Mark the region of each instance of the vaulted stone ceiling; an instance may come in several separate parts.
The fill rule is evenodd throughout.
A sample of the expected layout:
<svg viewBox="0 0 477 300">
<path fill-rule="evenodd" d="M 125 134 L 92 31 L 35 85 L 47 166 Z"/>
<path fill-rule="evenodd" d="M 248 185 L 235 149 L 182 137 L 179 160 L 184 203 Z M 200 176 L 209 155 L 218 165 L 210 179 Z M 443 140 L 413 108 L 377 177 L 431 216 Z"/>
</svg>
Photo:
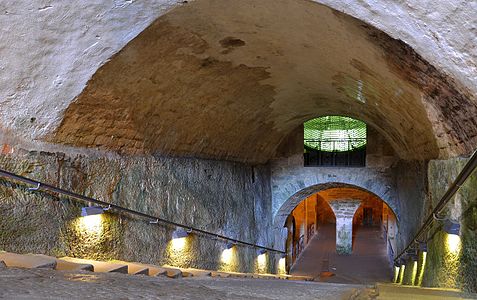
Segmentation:
<svg viewBox="0 0 477 300">
<path fill-rule="evenodd" d="M 416 159 L 442 157 L 470 152 L 476 144 L 477 114 L 475 97 L 424 61 L 409 47 L 360 21 L 321 5 L 299 0 L 226 1 L 215 0 L 197 0 L 176 8 L 159 18 L 98 70 L 81 94 L 69 105 L 57 130 L 43 137 L 47 141 L 74 146 L 104 149 L 134 154 L 151 153 L 197 156 L 253 162 L 263 162 L 274 156 L 277 147 L 288 134 L 307 119 L 328 114 L 341 114 L 361 119 L 378 130 L 390 143 L 403 159 Z"/>
<path fill-rule="evenodd" d="M 95 74 L 81 95 L 68 107 L 61 125 L 51 140 L 77 146 L 106 148 L 127 153 L 154 153 L 199 156 L 257 162 L 263 162 L 272 157 L 281 141 L 294 129 L 308 119 L 326 114 L 341 114 L 361 119 L 384 135 L 403 159 L 420 159 L 469 152 L 475 144 L 477 110 L 470 98 L 405 45 L 355 19 L 312 2 L 287 0 L 233 1 L 201 0 L 174 9 L 157 20 L 116 55 Z"/>
</svg>

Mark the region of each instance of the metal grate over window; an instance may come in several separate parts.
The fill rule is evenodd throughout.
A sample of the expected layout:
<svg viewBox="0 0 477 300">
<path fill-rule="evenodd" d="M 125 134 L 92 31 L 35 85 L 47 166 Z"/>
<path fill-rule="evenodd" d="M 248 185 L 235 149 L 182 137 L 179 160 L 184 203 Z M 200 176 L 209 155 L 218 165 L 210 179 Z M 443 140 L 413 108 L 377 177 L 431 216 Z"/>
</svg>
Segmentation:
<svg viewBox="0 0 477 300">
<path fill-rule="evenodd" d="M 340 116 L 324 116 L 326 117 L 315 118 L 304 123 L 304 141 L 305 149 L 315 150 L 327 152 L 342 152 L 358 150 L 366 146 L 366 124 L 363 122 L 352 118 Z"/>
</svg>

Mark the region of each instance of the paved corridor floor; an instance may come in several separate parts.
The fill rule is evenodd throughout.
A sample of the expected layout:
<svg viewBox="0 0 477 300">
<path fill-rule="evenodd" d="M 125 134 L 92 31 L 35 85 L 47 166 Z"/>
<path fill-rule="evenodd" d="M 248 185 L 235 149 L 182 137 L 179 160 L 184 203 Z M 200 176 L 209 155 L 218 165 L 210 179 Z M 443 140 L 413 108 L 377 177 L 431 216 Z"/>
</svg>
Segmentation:
<svg viewBox="0 0 477 300">
<path fill-rule="evenodd" d="M 302 282 L 281 280 L 223 278 L 201 277 L 194 278 L 172 279 L 165 277 L 150 277 L 143 275 L 131 275 L 116 273 L 66 272 L 45 269 L 26 269 L 0 268 L 0 299 L 26 299 L 30 300 L 49 299 L 66 299 L 71 300 L 84 299 L 224 299 L 268 300 L 272 299 L 309 300 L 307 299 L 328 300 L 366 300 L 371 299 L 396 300 L 407 299 L 412 300 L 469 299 L 476 299 L 475 295 L 466 295 L 455 291 L 417 288 L 388 284 L 378 284 L 377 289 L 360 285 L 310 282 Z"/>
<path fill-rule="evenodd" d="M 353 240 L 353 253 L 350 255 L 339 255 L 336 253 L 335 230 L 335 224 L 327 224 L 320 228 L 320 229 L 307 246 L 292 269 L 290 274 L 299 275 L 304 275 L 318 278 L 322 271 L 329 271 L 336 275 L 331 277 L 321 278 L 320 281 L 342 283 L 369 284 L 373 284 L 377 282 L 389 282 L 392 277 L 392 270 L 388 260 L 385 241 L 383 238 L 381 230 L 377 227 L 359 227 L 355 230 Z"/>
<path fill-rule="evenodd" d="M 348 299 L 363 287 L 352 285 L 330 284 L 311 282 L 302 282 L 283 280 L 213 278 L 209 277 L 174 279 L 162 277 L 150 277 L 142 275 L 131 275 L 115 273 L 91 273 L 65 272 L 43 269 L 0 269 L 0 299 L 121 299 L 252 299 Z"/>
</svg>

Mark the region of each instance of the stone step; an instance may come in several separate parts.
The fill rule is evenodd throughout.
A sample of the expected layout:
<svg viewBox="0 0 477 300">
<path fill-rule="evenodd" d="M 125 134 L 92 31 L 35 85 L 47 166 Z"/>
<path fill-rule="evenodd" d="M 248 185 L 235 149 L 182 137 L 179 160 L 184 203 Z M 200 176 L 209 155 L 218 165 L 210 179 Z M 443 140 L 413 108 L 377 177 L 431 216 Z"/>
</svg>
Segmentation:
<svg viewBox="0 0 477 300">
<path fill-rule="evenodd" d="M 148 273 L 149 276 L 167 276 L 167 270 L 164 268 L 156 265 L 148 264 L 141 264 L 148 268 L 149 272 Z"/>
<path fill-rule="evenodd" d="M 46 268 L 55 269 L 57 262 L 55 258 L 47 256 L 41 257 L 34 254 L 19 254 L 7 252 L 0 252 L 0 261 L 3 261 L 7 267 L 28 268 Z"/>
<path fill-rule="evenodd" d="M 180 269 L 169 267 L 163 267 L 166 271 L 165 275 L 170 278 L 181 278 L 182 276 L 182 271 Z"/>
<path fill-rule="evenodd" d="M 245 273 L 235 272 L 213 271 L 190 268 L 177 268 L 167 265 L 161 266 L 132 262 L 119 261 L 117 260 L 108 262 L 68 257 L 57 258 L 45 255 L 37 254 L 18 254 L 5 252 L 0 251 L 0 268 L 2 260 L 7 267 L 36 268 L 52 268 L 63 271 L 81 271 L 83 270 L 97 272 L 115 272 L 134 275 L 165 276 L 170 278 L 193 277 L 202 277 L 207 276 L 223 278 L 249 278 L 285 280 L 313 281 L 313 278 L 304 276 L 265 274 Z"/>
<path fill-rule="evenodd" d="M 211 276 L 211 271 L 204 270 L 198 269 L 186 268 L 188 269 L 181 269 L 182 275 L 184 277 L 204 277 Z"/>
<path fill-rule="evenodd" d="M 264 279 L 281 279 L 278 275 L 270 274 L 253 274 L 253 278 Z"/>
<path fill-rule="evenodd" d="M 289 280 L 298 281 L 314 281 L 314 279 L 315 278 L 306 276 L 288 275 L 279 275 L 281 276 L 285 279 Z"/>
<path fill-rule="evenodd" d="M 133 275 L 149 275 L 149 267 L 143 264 L 139 263 L 132 262 L 128 262 L 116 260 L 110 262 L 113 262 L 111 263 L 123 264 L 128 266 L 128 274 Z"/>
<path fill-rule="evenodd" d="M 89 264 L 93 265 L 94 272 L 112 272 L 128 274 L 128 265 L 119 263 L 109 262 L 97 261 L 95 260 L 83 259 L 68 257 L 63 257 L 59 259 L 69 262 L 83 264 Z"/>
<path fill-rule="evenodd" d="M 217 271 L 211 271 L 211 275 L 210 275 L 211 277 L 228 278 L 232 277 L 232 275 L 230 273 Z"/>
<path fill-rule="evenodd" d="M 49 256 L 41 254 L 34 254 L 34 256 L 43 258 L 48 259 L 55 259 L 56 263 L 55 270 L 64 271 L 93 271 L 94 269 L 93 265 L 91 264 L 77 263 L 64 260 Z"/>
<path fill-rule="evenodd" d="M 230 277 L 235 278 L 253 278 L 253 273 L 248 273 L 232 272 L 223 272 L 230 275 Z"/>
</svg>

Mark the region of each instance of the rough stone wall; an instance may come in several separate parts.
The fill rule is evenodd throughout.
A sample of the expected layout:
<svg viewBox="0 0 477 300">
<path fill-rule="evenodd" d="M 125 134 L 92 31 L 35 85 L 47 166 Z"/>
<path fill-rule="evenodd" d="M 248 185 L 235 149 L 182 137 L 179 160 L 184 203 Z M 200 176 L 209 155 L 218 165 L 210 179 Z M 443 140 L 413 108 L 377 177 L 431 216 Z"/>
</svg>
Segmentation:
<svg viewBox="0 0 477 300">
<path fill-rule="evenodd" d="M 457 221 L 461 224 L 461 238 L 449 235 L 442 231 L 442 224 L 434 221 L 434 225 L 427 238 L 429 239 L 428 246 L 427 261 L 422 280 L 424 286 L 435 286 L 455 288 L 461 288 L 477 293 L 477 176 L 475 172 L 461 188 L 456 195 L 446 207 L 440 218 L 447 218 Z M 438 202 L 468 160 L 463 158 L 454 158 L 456 159 L 431 161 L 428 168 L 429 176 L 429 197 L 427 215 Z"/>
<path fill-rule="evenodd" d="M 13 154 L 0 156 L 0 168 L 81 194 L 151 214 L 169 220 L 261 245 L 270 246 L 271 219 L 270 214 L 271 209 L 269 171 L 268 167 L 188 158 L 168 158 L 156 157 L 118 158 L 68 157 L 61 154 L 20 152 Z M 84 223 L 85 218 L 79 218 L 81 205 L 68 199 L 30 190 L 1 180 L 0 189 L 0 249 L 22 253 L 29 252 L 60 256 L 64 255 L 97 259 L 114 259 L 180 266 L 250 272 L 259 267 L 256 263 L 257 250 L 237 245 L 233 262 L 221 263 L 220 256 L 227 243 L 194 234 L 188 238 L 184 249 L 177 249 L 170 241 L 173 228 L 162 225 L 149 224 L 148 220 L 142 220 L 112 212 L 101 215 L 102 221 L 95 225 Z M 268 254 L 266 266 L 259 266 L 264 271 L 273 271 L 275 256 Z"/>
<path fill-rule="evenodd" d="M 402 218 L 398 222 L 398 234 L 396 237 L 396 247 L 395 252 L 400 253 L 417 231 L 427 215 L 425 214 L 427 194 L 427 165 L 425 162 L 413 161 L 399 161 L 393 169 L 393 174 L 396 185 L 396 190 L 398 197 L 398 209 L 401 213 Z"/>
</svg>

